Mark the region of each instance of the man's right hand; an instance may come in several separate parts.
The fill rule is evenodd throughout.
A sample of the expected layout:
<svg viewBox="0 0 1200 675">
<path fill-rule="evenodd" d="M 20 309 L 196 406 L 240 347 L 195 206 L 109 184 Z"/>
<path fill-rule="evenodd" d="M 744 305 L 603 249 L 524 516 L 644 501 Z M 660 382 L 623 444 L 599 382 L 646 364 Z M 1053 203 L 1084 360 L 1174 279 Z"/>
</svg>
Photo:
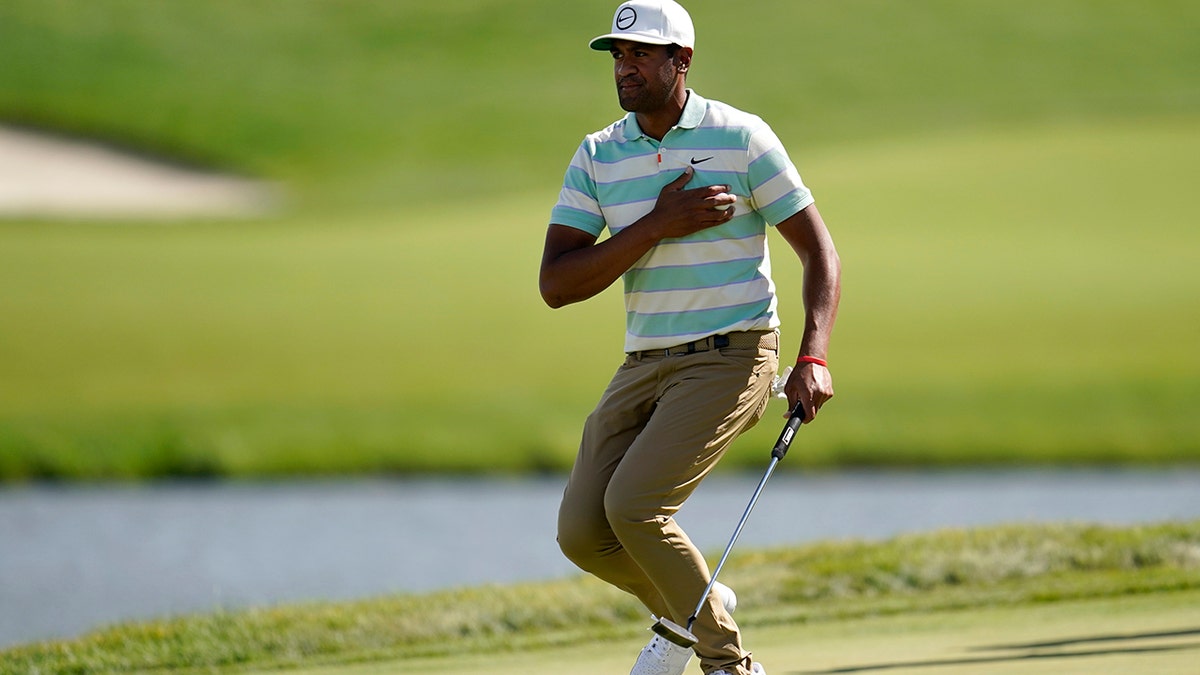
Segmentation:
<svg viewBox="0 0 1200 675">
<path fill-rule="evenodd" d="M 688 166 L 681 175 L 661 190 L 655 206 L 648 217 L 655 228 L 656 239 L 678 238 L 728 222 L 734 215 L 735 208 L 718 209 L 719 206 L 733 205 L 738 197 L 729 193 L 730 185 L 713 185 L 689 189 L 683 189 L 693 176 L 695 170 Z"/>
<path fill-rule="evenodd" d="M 736 196 L 728 194 L 729 186 L 717 185 L 691 189 L 683 189 L 695 172 L 689 166 L 683 174 L 663 188 L 653 210 L 634 224 L 597 243 L 597 236 L 566 225 L 553 224 L 548 228 L 539 278 L 539 286 L 544 300 L 551 307 L 559 307 L 593 297 L 618 279 L 662 239 L 683 237 L 729 221 L 734 215 L 734 208 L 721 210 L 716 207 L 736 202 Z"/>
</svg>

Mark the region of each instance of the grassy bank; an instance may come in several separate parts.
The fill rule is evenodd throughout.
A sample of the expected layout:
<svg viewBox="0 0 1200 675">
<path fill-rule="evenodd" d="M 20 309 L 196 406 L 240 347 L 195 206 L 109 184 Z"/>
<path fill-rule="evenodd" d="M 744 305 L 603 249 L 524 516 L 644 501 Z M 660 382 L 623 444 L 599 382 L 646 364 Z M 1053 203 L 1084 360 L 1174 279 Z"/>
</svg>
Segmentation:
<svg viewBox="0 0 1200 675">
<path fill-rule="evenodd" d="M 1118 528 L 1077 525 L 1015 526 L 913 535 L 882 542 L 833 542 L 794 548 L 734 554 L 723 577 L 739 591 L 739 623 L 750 630 L 775 625 L 815 624 L 868 616 L 918 614 L 941 610 L 1045 604 L 1080 599 L 1200 589 L 1200 522 Z M 581 578 L 539 584 L 465 589 L 418 596 L 398 596 L 351 603 L 295 605 L 116 626 L 72 640 L 23 646 L 0 652 L 0 673 L 71 673 L 187 669 L 208 672 L 297 667 L 542 648 L 633 637 L 646 629 L 645 612 L 632 599 L 590 580 Z"/>
<path fill-rule="evenodd" d="M 617 117 L 606 58 L 583 45 L 609 22 L 611 8 L 590 3 L 466 0 L 428 6 L 405 2 L 14 1 L 0 6 L 0 120 L 110 139 L 141 150 L 279 180 L 291 194 L 290 209 L 270 220 L 230 223 L 0 222 L 0 481 L 279 476 L 308 474 L 563 470 L 571 462 L 581 422 L 619 358 L 621 309 L 616 293 L 554 313 L 541 305 L 534 286 L 544 225 L 566 162 L 581 136 Z M 689 2 L 702 38 L 692 83 L 700 92 L 759 113 L 777 129 L 816 195 L 845 263 L 845 290 L 832 356 L 838 395 L 785 466 L 1145 463 L 1200 462 L 1200 422 L 1191 410 L 1200 393 L 1197 234 L 1189 196 L 1200 153 L 1200 56 L 1194 36 L 1200 13 L 1195 3 L 1068 0 L 973 3 L 923 0 L 899 8 L 878 0 L 756 3 L 731 20 L 725 2 Z M 800 270 L 774 239 L 788 357 L 798 340 Z M 730 454 L 730 465 L 757 465 L 778 431 L 777 409 Z"/>
</svg>

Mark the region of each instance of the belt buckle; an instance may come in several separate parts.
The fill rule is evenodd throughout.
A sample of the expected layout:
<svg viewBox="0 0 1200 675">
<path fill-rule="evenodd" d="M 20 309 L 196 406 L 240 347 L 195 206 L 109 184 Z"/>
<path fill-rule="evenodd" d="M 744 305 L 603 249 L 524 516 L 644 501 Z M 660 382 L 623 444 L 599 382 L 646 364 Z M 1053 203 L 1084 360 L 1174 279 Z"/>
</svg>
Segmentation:
<svg viewBox="0 0 1200 675">
<path fill-rule="evenodd" d="M 676 346 L 660 349 L 664 357 L 679 356 L 684 356 L 706 351 L 726 349 L 730 346 L 731 340 L 729 335 L 722 334 Z M 635 353 L 640 358 L 655 354 L 660 350 L 645 350 Z"/>
<path fill-rule="evenodd" d="M 672 347 L 664 348 L 664 354 L 666 357 L 677 356 L 684 356 L 696 353 L 701 350 L 696 349 L 697 342 L 690 342 L 683 345 L 679 345 Z"/>
</svg>

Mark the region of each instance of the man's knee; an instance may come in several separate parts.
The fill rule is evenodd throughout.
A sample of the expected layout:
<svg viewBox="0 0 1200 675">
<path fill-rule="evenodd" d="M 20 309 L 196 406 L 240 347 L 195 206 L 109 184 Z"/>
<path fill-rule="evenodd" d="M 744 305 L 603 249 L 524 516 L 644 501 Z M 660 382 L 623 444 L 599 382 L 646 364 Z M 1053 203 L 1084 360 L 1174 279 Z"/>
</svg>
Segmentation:
<svg viewBox="0 0 1200 675">
<path fill-rule="evenodd" d="M 659 501 L 642 499 L 610 484 L 610 489 L 606 492 L 604 505 L 608 524 L 620 540 L 641 532 L 659 532 L 667 518 Z"/>
<path fill-rule="evenodd" d="M 557 534 L 557 543 L 564 556 L 585 571 L 592 571 L 595 561 L 612 551 L 612 547 L 617 545 L 615 536 L 605 521 L 597 522 L 590 518 L 575 518 L 560 512 Z"/>
<path fill-rule="evenodd" d="M 577 533 L 568 528 L 564 528 L 560 525 L 556 539 L 560 549 L 564 556 L 580 567 L 586 569 L 585 561 L 592 557 L 589 553 L 590 543 Z"/>
</svg>

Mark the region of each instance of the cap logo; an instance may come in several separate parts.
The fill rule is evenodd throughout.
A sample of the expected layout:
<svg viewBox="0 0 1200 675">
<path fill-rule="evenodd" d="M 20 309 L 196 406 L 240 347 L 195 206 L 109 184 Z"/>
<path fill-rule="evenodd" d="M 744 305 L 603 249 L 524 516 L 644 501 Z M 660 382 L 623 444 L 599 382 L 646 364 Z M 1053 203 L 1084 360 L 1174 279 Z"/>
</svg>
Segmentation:
<svg viewBox="0 0 1200 675">
<path fill-rule="evenodd" d="M 627 6 L 620 10 L 615 21 L 615 27 L 620 30 L 627 30 L 633 26 L 637 20 L 637 13 L 634 8 Z"/>
</svg>

